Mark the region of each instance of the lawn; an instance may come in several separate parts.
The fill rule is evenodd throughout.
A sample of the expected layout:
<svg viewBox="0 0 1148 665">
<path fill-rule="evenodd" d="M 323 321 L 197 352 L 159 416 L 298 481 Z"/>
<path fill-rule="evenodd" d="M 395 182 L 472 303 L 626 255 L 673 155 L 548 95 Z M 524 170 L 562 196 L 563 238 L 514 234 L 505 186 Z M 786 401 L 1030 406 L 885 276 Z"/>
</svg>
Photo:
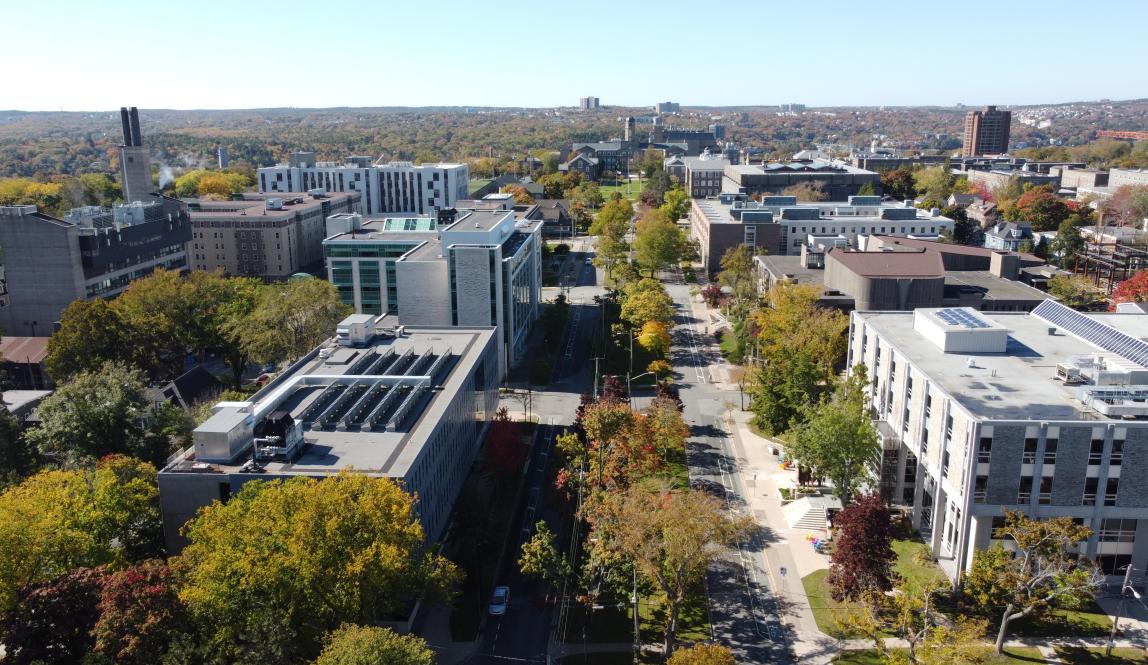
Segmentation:
<svg viewBox="0 0 1148 665">
<path fill-rule="evenodd" d="M 625 198 L 636 201 L 641 191 L 641 186 L 638 179 L 627 181 L 621 181 L 623 184 L 613 185 L 608 185 L 604 184 L 600 185 L 600 192 L 606 201 L 610 200 L 612 194 L 616 191 L 620 192 Z"/>
<path fill-rule="evenodd" d="M 840 624 L 857 605 L 853 603 L 839 603 L 832 598 L 831 591 L 825 579 L 828 575 L 828 569 L 812 572 L 802 580 L 815 620 L 820 630 L 830 636 L 845 639 L 859 636 L 844 628 Z M 898 557 L 894 567 L 895 571 L 905 579 L 908 586 L 918 589 L 922 588 L 930 581 L 944 582 L 944 575 L 935 564 L 929 561 L 920 559 L 916 554 L 927 548 L 923 543 L 913 540 L 893 540 L 893 548 Z"/>
<path fill-rule="evenodd" d="M 1058 647 L 1056 651 L 1057 655 L 1065 665 L 1128 665 L 1148 663 L 1148 652 L 1142 649 L 1132 648 L 1113 648 L 1112 656 L 1106 657 L 1103 648 Z"/>
<path fill-rule="evenodd" d="M 586 642 L 615 643 L 633 642 L 633 617 L 631 607 L 627 604 L 622 605 L 616 600 L 604 602 L 604 607 L 591 612 L 582 604 L 571 605 L 565 637 L 566 642 L 575 644 L 583 641 L 583 629 Z M 711 639 L 706 599 L 703 588 L 699 586 L 691 592 L 681 610 L 677 638 L 680 643 L 691 643 Z M 644 643 L 660 643 L 663 637 L 668 607 L 661 592 L 642 596 L 640 600 L 640 633 Z"/>
<path fill-rule="evenodd" d="M 468 183 L 468 193 L 472 193 L 485 186 L 490 183 L 490 179 L 475 179 L 471 178 Z"/>
<path fill-rule="evenodd" d="M 1030 647 L 1022 648 L 1006 648 L 1001 656 L 992 655 L 984 662 L 988 665 L 1019 665 L 1023 663 L 1046 663 L 1038 649 Z M 883 665 L 883 661 L 876 650 L 858 650 L 845 652 L 834 661 L 834 665 Z M 1115 663 L 1124 663 L 1125 661 L 1111 661 Z M 1138 661 L 1126 661 L 1132 664 Z"/>
<path fill-rule="evenodd" d="M 1043 616 L 1015 621 L 1010 626 L 1011 637 L 1078 636 L 1107 636 L 1111 629 L 1112 623 L 1108 616 L 1101 611 L 1099 607 L 1094 604 L 1082 610 L 1057 609 Z M 993 625 L 995 617 L 989 621 Z"/>
</svg>

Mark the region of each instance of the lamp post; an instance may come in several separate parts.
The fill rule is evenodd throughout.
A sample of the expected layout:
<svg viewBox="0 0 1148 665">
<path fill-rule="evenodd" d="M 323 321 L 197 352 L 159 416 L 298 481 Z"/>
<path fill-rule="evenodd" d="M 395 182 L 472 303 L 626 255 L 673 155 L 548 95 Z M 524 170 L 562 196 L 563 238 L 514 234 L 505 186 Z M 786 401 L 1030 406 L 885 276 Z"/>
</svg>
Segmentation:
<svg viewBox="0 0 1148 665">
<path fill-rule="evenodd" d="M 632 411 L 632 402 L 631 381 L 635 379 L 641 378 L 647 375 L 655 375 L 655 372 L 646 372 L 633 377 L 631 377 L 629 371 L 627 374 L 627 392 L 628 402 Z"/>
<path fill-rule="evenodd" d="M 1131 586 L 1131 577 L 1133 570 L 1132 564 L 1128 564 L 1125 568 L 1125 576 L 1121 586 L 1119 603 L 1107 644 L 1105 653 L 1106 657 L 1110 657 L 1118 629 L 1118 625 L 1121 618 L 1124 613 L 1127 594 L 1130 590 L 1135 599 L 1139 600 L 1142 596 Z"/>
</svg>

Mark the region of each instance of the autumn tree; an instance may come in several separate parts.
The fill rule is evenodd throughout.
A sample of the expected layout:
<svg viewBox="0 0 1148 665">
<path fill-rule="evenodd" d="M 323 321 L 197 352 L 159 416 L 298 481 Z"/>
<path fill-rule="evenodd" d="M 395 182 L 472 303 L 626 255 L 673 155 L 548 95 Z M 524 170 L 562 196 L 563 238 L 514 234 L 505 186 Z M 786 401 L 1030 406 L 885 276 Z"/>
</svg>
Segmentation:
<svg viewBox="0 0 1148 665">
<path fill-rule="evenodd" d="M 673 654 L 681 609 L 691 587 L 699 582 L 710 564 L 722 555 L 722 549 L 740 539 L 750 527 L 750 518 L 733 516 L 714 498 L 700 491 L 652 489 L 635 485 L 625 492 L 606 494 L 589 517 L 592 525 L 592 537 L 598 540 L 592 545 L 632 561 L 639 576 L 651 583 L 666 597 L 667 607 L 663 654 Z"/>
<path fill-rule="evenodd" d="M 588 181 L 580 184 L 566 193 L 566 197 L 570 199 L 573 203 L 579 204 L 586 209 L 599 209 L 605 202 L 599 186 L 596 182 Z"/>
<path fill-rule="evenodd" d="M 147 384 L 142 372 L 124 364 L 108 363 L 95 372 L 83 372 L 62 385 L 41 403 L 38 412 L 42 423 L 26 433 L 26 439 L 46 457 L 69 463 L 86 458 L 97 459 L 109 454 L 128 454 L 160 466 L 172 451 L 171 437 L 179 433 L 183 421 L 176 407 L 166 403 L 154 407 L 147 395 Z"/>
<path fill-rule="evenodd" d="M 49 581 L 77 567 L 94 567 L 106 564 L 121 565 L 159 553 L 162 537 L 155 469 L 148 464 L 123 456 L 103 458 L 94 468 L 43 471 L 5 490 L 0 496 L 0 542 L 4 543 L 4 554 L 0 559 L 0 612 L 15 607 L 21 589 L 30 584 Z"/>
<path fill-rule="evenodd" d="M 887 665 L 974 665 L 986 662 L 991 654 L 991 648 L 982 640 L 988 623 L 975 617 L 945 617 L 936 607 L 935 599 L 939 590 L 938 586 L 930 584 L 921 589 L 903 585 L 892 593 L 866 592 L 861 611 L 848 613 L 843 620 L 844 626 L 873 640 L 880 654 L 881 662 Z M 890 637 L 901 640 L 906 647 L 889 648 L 887 641 Z"/>
<path fill-rule="evenodd" d="M 803 181 L 785 188 L 779 193 L 782 195 L 795 197 L 800 202 L 816 202 L 828 200 L 829 196 L 824 190 L 824 187 L 818 182 Z"/>
<path fill-rule="evenodd" d="M 827 582 L 831 588 L 833 597 L 837 602 L 861 600 L 867 593 L 883 593 L 893 588 L 894 578 L 893 565 L 897 558 L 891 544 L 894 536 L 891 511 L 878 494 L 872 493 L 860 497 L 839 513 L 833 521 L 837 532 Z"/>
<path fill-rule="evenodd" d="M 92 629 L 95 638 L 94 651 L 107 657 L 119 665 L 148 665 L 161 662 L 173 637 L 186 623 L 187 619 L 175 589 L 173 575 L 167 564 L 159 560 L 149 560 L 134 566 L 108 574 L 102 583 L 99 599 L 99 617 Z"/>
<path fill-rule="evenodd" d="M 940 165 L 922 168 L 915 170 L 912 175 L 916 194 L 925 196 L 925 206 L 930 207 L 943 207 L 946 201 L 953 191 L 954 178 L 948 164 Z"/>
<path fill-rule="evenodd" d="M 911 170 L 906 168 L 899 168 L 882 172 L 880 177 L 883 192 L 892 198 L 902 200 L 915 198 L 916 194 L 916 190 L 913 175 Z"/>
<path fill-rule="evenodd" d="M 555 536 L 546 523 L 540 520 L 536 523 L 532 537 L 522 545 L 518 565 L 522 574 L 530 578 L 556 585 L 571 571 L 571 566 L 563 553 L 559 550 Z"/>
<path fill-rule="evenodd" d="M 1048 281 L 1048 293 L 1068 307 L 1088 311 L 1097 309 L 1104 302 L 1104 294 L 1088 277 L 1081 275 L 1057 275 Z"/>
<path fill-rule="evenodd" d="M 1148 186 L 1131 186 L 1125 185 L 1117 188 L 1110 198 L 1102 204 L 1102 209 L 1107 223 L 1126 226 L 1131 225 L 1135 226 L 1141 224 L 1142 220 L 1148 218 Z"/>
<path fill-rule="evenodd" d="M 501 188 L 501 192 L 513 194 L 515 205 L 528 205 L 534 203 L 534 200 L 530 193 L 522 185 L 509 185 Z"/>
<path fill-rule="evenodd" d="M 690 196 L 685 190 L 680 187 L 674 187 L 665 193 L 664 198 L 664 202 L 660 209 L 670 221 L 675 221 L 683 218 L 689 213 L 691 202 Z"/>
<path fill-rule="evenodd" d="M 1009 206 L 1004 207 L 1003 214 L 1006 220 L 1013 221 L 1023 221 L 1031 224 L 1034 231 L 1049 231 L 1057 229 L 1073 212 L 1068 205 L 1053 192 L 1050 187 L 1033 187 L 1022 194 Z"/>
<path fill-rule="evenodd" d="M 722 645 L 709 643 L 699 643 L 688 647 L 676 650 L 667 662 L 667 665 L 736 665 L 736 661 L 732 652 L 728 647 Z"/>
<path fill-rule="evenodd" d="M 1148 301 L 1148 270 L 1140 270 L 1128 279 L 1120 283 L 1113 291 L 1111 297 L 1112 304 L 1111 308 L 1114 312 L 1118 303 L 1139 303 Z"/>
<path fill-rule="evenodd" d="M 1076 546 L 1091 537 L 1092 531 L 1067 516 L 1033 519 L 1022 513 L 1005 510 L 1005 526 L 997 528 L 993 538 L 1011 542 L 1013 552 L 998 544 L 977 553 L 969 572 L 964 574 L 962 587 L 964 595 L 981 608 L 1002 608 L 995 648 L 1000 655 L 1012 622 L 1048 609 L 1055 603 L 1079 604 L 1090 600 L 1103 582 L 1103 576 L 1093 562 L 1079 556 L 1075 551 Z"/>
<path fill-rule="evenodd" d="M 275 660 L 294 662 L 317 654 L 323 633 L 347 622 L 369 624 L 405 607 L 408 602 L 422 595 L 431 600 L 446 598 L 459 573 L 453 564 L 427 548 L 412 496 L 388 479 L 345 473 L 322 479 L 298 476 L 281 482 L 250 481 L 226 503 L 215 503 L 200 511 L 183 529 L 189 542 L 175 564 L 181 580 L 180 597 L 215 647 L 226 652 L 264 653 Z M 278 638 L 292 636 L 286 644 Z"/>
<path fill-rule="evenodd" d="M 632 327 L 639 328 L 648 322 L 656 322 L 668 327 L 672 323 L 674 311 L 672 299 L 661 282 L 651 278 L 646 278 L 627 284 L 623 291 L 623 299 L 620 315 L 623 321 L 629 323 Z"/>
<path fill-rule="evenodd" d="M 4 663 L 13 663 L 17 665 L 37 665 L 43 663 L 80 663 L 92 648 L 94 642 L 92 630 L 100 614 L 98 606 L 105 573 L 104 569 L 80 567 L 68 571 L 53 579 L 30 584 L 21 591 L 18 603 L 3 616 L 0 629 L 5 649 Z"/>
<path fill-rule="evenodd" d="M 804 464 L 812 468 L 815 476 L 827 478 L 833 483 L 835 492 L 843 504 L 848 506 L 857 490 L 866 483 L 875 471 L 880 449 L 879 440 L 866 408 L 866 389 L 868 382 L 864 366 L 858 364 L 846 380 L 839 385 L 832 399 L 824 401 L 812 408 L 805 424 L 798 429 L 795 443 L 792 448 L 793 455 Z"/>
<path fill-rule="evenodd" d="M 673 373 L 673 369 L 668 361 L 661 359 L 656 359 L 647 364 L 646 371 L 654 374 L 659 381 L 666 378 Z"/>
<path fill-rule="evenodd" d="M 635 257 L 638 264 L 650 272 L 651 278 L 659 270 L 677 264 L 681 259 L 685 246 L 685 238 L 680 228 L 660 209 L 651 209 L 637 222 L 634 243 Z"/>
<path fill-rule="evenodd" d="M 433 665 L 436 661 L 435 655 L 423 638 L 410 634 L 399 634 L 389 628 L 374 626 L 362 626 L 347 623 L 325 635 L 323 649 L 312 665 Z"/>
<path fill-rule="evenodd" d="M 522 467 L 528 451 L 522 440 L 517 423 L 511 420 L 506 407 L 499 407 L 496 412 L 486 435 L 486 460 L 488 467 L 502 479 L 506 479 L 515 475 Z"/>
<path fill-rule="evenodd" d="M 670 347 L 671 341 L 669 330 L 665 324 L 657 321 L 646 321 L 642 326 L 637 338 L 638 343 L 644 348 L 657 356 L 664 356 L 668 351 Z"/>
</svg>

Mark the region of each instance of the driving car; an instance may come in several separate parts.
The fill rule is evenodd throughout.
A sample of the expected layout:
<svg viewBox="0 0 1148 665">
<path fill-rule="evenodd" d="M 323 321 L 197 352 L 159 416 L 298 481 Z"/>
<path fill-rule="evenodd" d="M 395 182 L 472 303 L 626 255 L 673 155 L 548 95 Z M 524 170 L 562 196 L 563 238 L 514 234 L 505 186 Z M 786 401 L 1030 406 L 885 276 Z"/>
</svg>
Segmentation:
<svg viewBox="0 0 1148 665">
<path fill-rule="evenodd" d="M 494 589 L 488 610 L 491 616 L 501 616 L 505 614 L 508 607 L 509 597 L 509 587 L 505 586 L 499 586 Z"/>
</svg>

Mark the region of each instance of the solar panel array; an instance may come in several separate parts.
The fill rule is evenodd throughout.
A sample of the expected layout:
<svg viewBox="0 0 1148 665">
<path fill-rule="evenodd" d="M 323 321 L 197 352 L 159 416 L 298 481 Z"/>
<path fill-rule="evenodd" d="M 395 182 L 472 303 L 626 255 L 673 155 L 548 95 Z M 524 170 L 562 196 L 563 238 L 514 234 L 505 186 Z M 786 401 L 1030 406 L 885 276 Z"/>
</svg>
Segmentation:
<svg viewBox="0 0 1148 665">
<path fill-rule="evenodd" d="M 1053 300 L 1046 299 L 1032 311 L 1033 315 L 1071 334 L 1080 339 L 1135 363 L 1143 367 L 1148 367 L 1148 342 L 1136 338 Z"/>
<path fill-rule="evenodd" d="M 958 325 L 966 328 L 975 329 L 989 328 L 991 326 L 981 318 L 966 310 L 953 308 L 945 308 L 937 311 L 936 316 L 949 325 Z"/>
</svg>

